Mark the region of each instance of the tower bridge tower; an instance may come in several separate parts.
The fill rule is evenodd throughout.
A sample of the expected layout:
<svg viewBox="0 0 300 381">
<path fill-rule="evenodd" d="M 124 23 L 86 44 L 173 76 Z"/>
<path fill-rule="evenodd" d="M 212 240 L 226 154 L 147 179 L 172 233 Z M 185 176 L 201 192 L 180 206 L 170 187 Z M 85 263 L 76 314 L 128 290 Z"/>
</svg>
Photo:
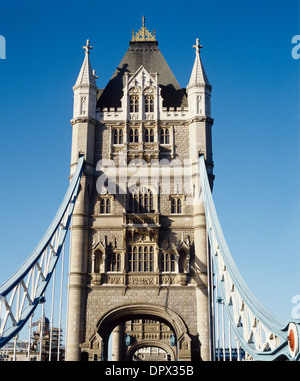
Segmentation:
<svg viewBox="0 0 300 381">
<path fill-rule="evenodd" d="M 85 167 L 73 216 L 71 234 L 67 344 L 67 360 L 106 360 L 108 355 L 108 342 L 111 334 L 115 360 L 129 360 L 148 352 L 141 349 L 155 347 L 167 354 L 167 359 L 192 360 L 209 360 L 211 355 L 208 282 L 207 243 L 206 225 L 203 205 L 198 197 L 198 156 L 204 154 L 212 187 L 213 181 L 212 144 L 211 133 L 212 123 L 210 102 L 211 88 L 201 60 L 199 40 L 194 46 L 196 55 L 189 82 L 186 89 L 181 88 L 159 49 L 155 34 L 147 29 L 143 17 L 143 26 L 136 34 L 133 30 L 128 49 L 105 89 L 98 89 L 90 60 L 90 41 L 84 46 L 85 56 L 74 90 L 74 107 L 72 127 L 71 177 L 80 154 L 85 156 Z"/>
</svg>

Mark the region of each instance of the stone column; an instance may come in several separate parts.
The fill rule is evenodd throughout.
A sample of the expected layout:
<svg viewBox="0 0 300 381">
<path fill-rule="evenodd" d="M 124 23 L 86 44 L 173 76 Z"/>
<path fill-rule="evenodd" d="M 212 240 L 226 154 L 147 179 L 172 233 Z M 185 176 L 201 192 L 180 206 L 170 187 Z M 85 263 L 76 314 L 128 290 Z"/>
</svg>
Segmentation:
<svg viewBox="0 0 300 381">
<path fill-rule="evenodd" d="M 121 326 L 116 326 L 112 332 L 112 361 L 120 361 L 121 340 L 122 334 L 121 330 Z"/>
<path fill-rule="evenodd" d="M 84 175 L 81 180 L 81 189 L 76 202 L 73 215 L 72 223 L 71 238 L 69 280 L 68 311 L 67 342 L 66 361 L 80 361 L 81 353 L 79 345 L 84 341 L 85 300 L 85 293 L 87 265 L 88 233 L 88 217 L 86 213 L 88 205 L 85 200 L 86 178 Z"/>
</svg>

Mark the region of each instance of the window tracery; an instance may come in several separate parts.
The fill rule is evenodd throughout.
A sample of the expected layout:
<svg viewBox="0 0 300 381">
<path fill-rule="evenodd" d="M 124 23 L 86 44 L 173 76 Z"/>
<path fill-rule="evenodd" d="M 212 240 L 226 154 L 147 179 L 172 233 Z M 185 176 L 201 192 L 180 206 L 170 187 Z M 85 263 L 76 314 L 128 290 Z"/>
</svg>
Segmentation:
<svg viewBox="0 0 300 381">
<path fill-rule="evenodd" d="M 137 143 L 139 140 L 139 130 L 136 128 L 131 128 L 130 130 L 129 137 L 129 141 L 132 143 Z"/>
<path fill-rule="evenodd" d="M 128 258 L 128 271 L 131 272 L 153 272 L 154 270 L 154 247 L 150 245 L 139 245 L 141 246 L 134 245 L 130 245 L 129 247 Z"/>
<path fill-rule="evenodd" d="M 161 130 L 160 143 L 163 144 L 170 144 L 170 129 L 168 128 L 162 128 Z"/>
<path fill-rule="evenodd" d="M 154 197 L 152 192 L 149 188 L 145 187 L 140 187 L 135 189 L 130 193 L 129 198 L 129 211 L 132 213 L 153 213 L 154 211 Z"/>
<path fill-rule="evenodd" d="M 124 139 L 123 138 L 123 129 L 121 128 L 115 128 L 113 134 L 113 143 L 116 144 L 123 144 Z"/>
<path fill-rule="evenodd" d="M 118 253 L 109 253 L 107 254 L 106 263 L 106 271 L 109 272 L 120 272 L 121 270 L 121 255 Z"/>
<path fill-rule="evenodd" d="M 176 265 L 175 255 L 172 253 L 162 253 L 161 260 L 161 271 L 164 272 L 175 272 L 175 263 Z"/>
</svg>

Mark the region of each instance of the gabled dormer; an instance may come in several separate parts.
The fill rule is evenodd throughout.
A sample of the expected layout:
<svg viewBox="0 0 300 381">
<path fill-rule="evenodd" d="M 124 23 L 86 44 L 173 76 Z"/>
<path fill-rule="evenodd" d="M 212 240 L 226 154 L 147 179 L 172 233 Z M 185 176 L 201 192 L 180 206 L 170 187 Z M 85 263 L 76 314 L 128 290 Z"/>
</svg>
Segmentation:
<svg viewBox="0 0 300 381">
<path fill-rule="evenodd" d="M 123 96 L 121 100 L 122 108 L 126 114 L 126 119 L 131 120 L 149 120 L 158 119 L 160 110 L 162 109 L 162 104 L 161 91 L 157 79 L 157 73 L 151 74 L 141 65 L 138 70 L 133 74 L 126 73 L 125 76 L 126 81 L 123 90 Z"/>
</svg>

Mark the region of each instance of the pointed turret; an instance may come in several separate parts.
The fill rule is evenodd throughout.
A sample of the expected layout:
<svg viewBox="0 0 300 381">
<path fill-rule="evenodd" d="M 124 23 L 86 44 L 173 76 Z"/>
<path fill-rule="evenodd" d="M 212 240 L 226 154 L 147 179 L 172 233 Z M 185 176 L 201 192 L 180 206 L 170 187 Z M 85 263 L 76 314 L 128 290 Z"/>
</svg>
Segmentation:
<svg viewBox="0 0 300 381">
<path fill-rule="evenodd" d="M 199 39 L 196 39 L 196 45 L 192 46 L 196 48 L 196 56 L 192 72 L 190 78 L 189 85 L 188 83 L 187 89 L 188 89 L 194 86 L 205 86 L 211 87 L 210 83 L 209 82 L 205 71 L 200 57 L 200 49 L 203 46 L 199 44 Z"/>
<path fill-rule="evenodd" d="M 88 39 L 86 45 L 82 48 L 85 49 L 85 57 L 80 71 L 76 82 L 73 88 L 74 94 L 74 107 L 73 118 L 80 116 L 86 116 L 90 117 L 95 118 L 96 106 L 96 96 L 97 92 L 96 79 L 95 73 L 92 69 L 89 57 L 91 47 Z"/>
<path fill-rule="evenodd" d="M 189 83 L 186 89 L 188 98 L 188 103 L 190 122 L 189 129 L 190 127 L 190 156 L 196 159 L 195 164 L 197 169 L 199 154 L 204 155 L 206 162 L 208 174 L 211 186 L 213 183 L 213 167 L 212 152 L 211 129 L 214 120 L 211 117 L 211 90 L 212 88 L 209 82 L 200 57 L 200 50 L 202 47 L 199 43 L 199 39 L 196 39 L 196 45 L 192 46 L 196 49 L 196 56 Z"/>
<path fill-rule="evenodd" d="M 90 46 L 90 42 L 91 41 L 87 40 L 86 44 L 87 45 L 82 48 L 85 49 L 85 57 L 80 71 L 76 82 L 73 88 L 74 91 L 78 86 L 96 86 L 96 83 L 94 74 L 91 65 L 89 57 L 89 50 L 93 48 Z"/>
<path fill-rule="evenodd" d="M 87 163 L 93 164 L 94 150 L 93 146 L 94 142 L 94 130 L 96 122 L 96 100 L 97 96 L 96 75 L 92 68 L 89 57 L 90 51 L 92 48 L 88 39 L 85 44 L 87 45 L 82 48 L 85 50 L 85 57 L 76 82 L 73 88 L 74 94 L 73 119 L 71 121 L 73 128 L 73 137 L 71 162 L 76 163 L 79 155 L 84 154 Z"/>
<path fill-rule="evenodd" d="M 199 39 L 196 39 L 196 45 L 192 46 L 196 49 L 196 55 L 194 64 L 187 89 L 189 107 L 191 115 L 197 115 L 210 116 L 210 100 L 211 86 L 210 84 L 200 57 L 200 50 L 203 46 L 199 44 Z"/>
</svg>

